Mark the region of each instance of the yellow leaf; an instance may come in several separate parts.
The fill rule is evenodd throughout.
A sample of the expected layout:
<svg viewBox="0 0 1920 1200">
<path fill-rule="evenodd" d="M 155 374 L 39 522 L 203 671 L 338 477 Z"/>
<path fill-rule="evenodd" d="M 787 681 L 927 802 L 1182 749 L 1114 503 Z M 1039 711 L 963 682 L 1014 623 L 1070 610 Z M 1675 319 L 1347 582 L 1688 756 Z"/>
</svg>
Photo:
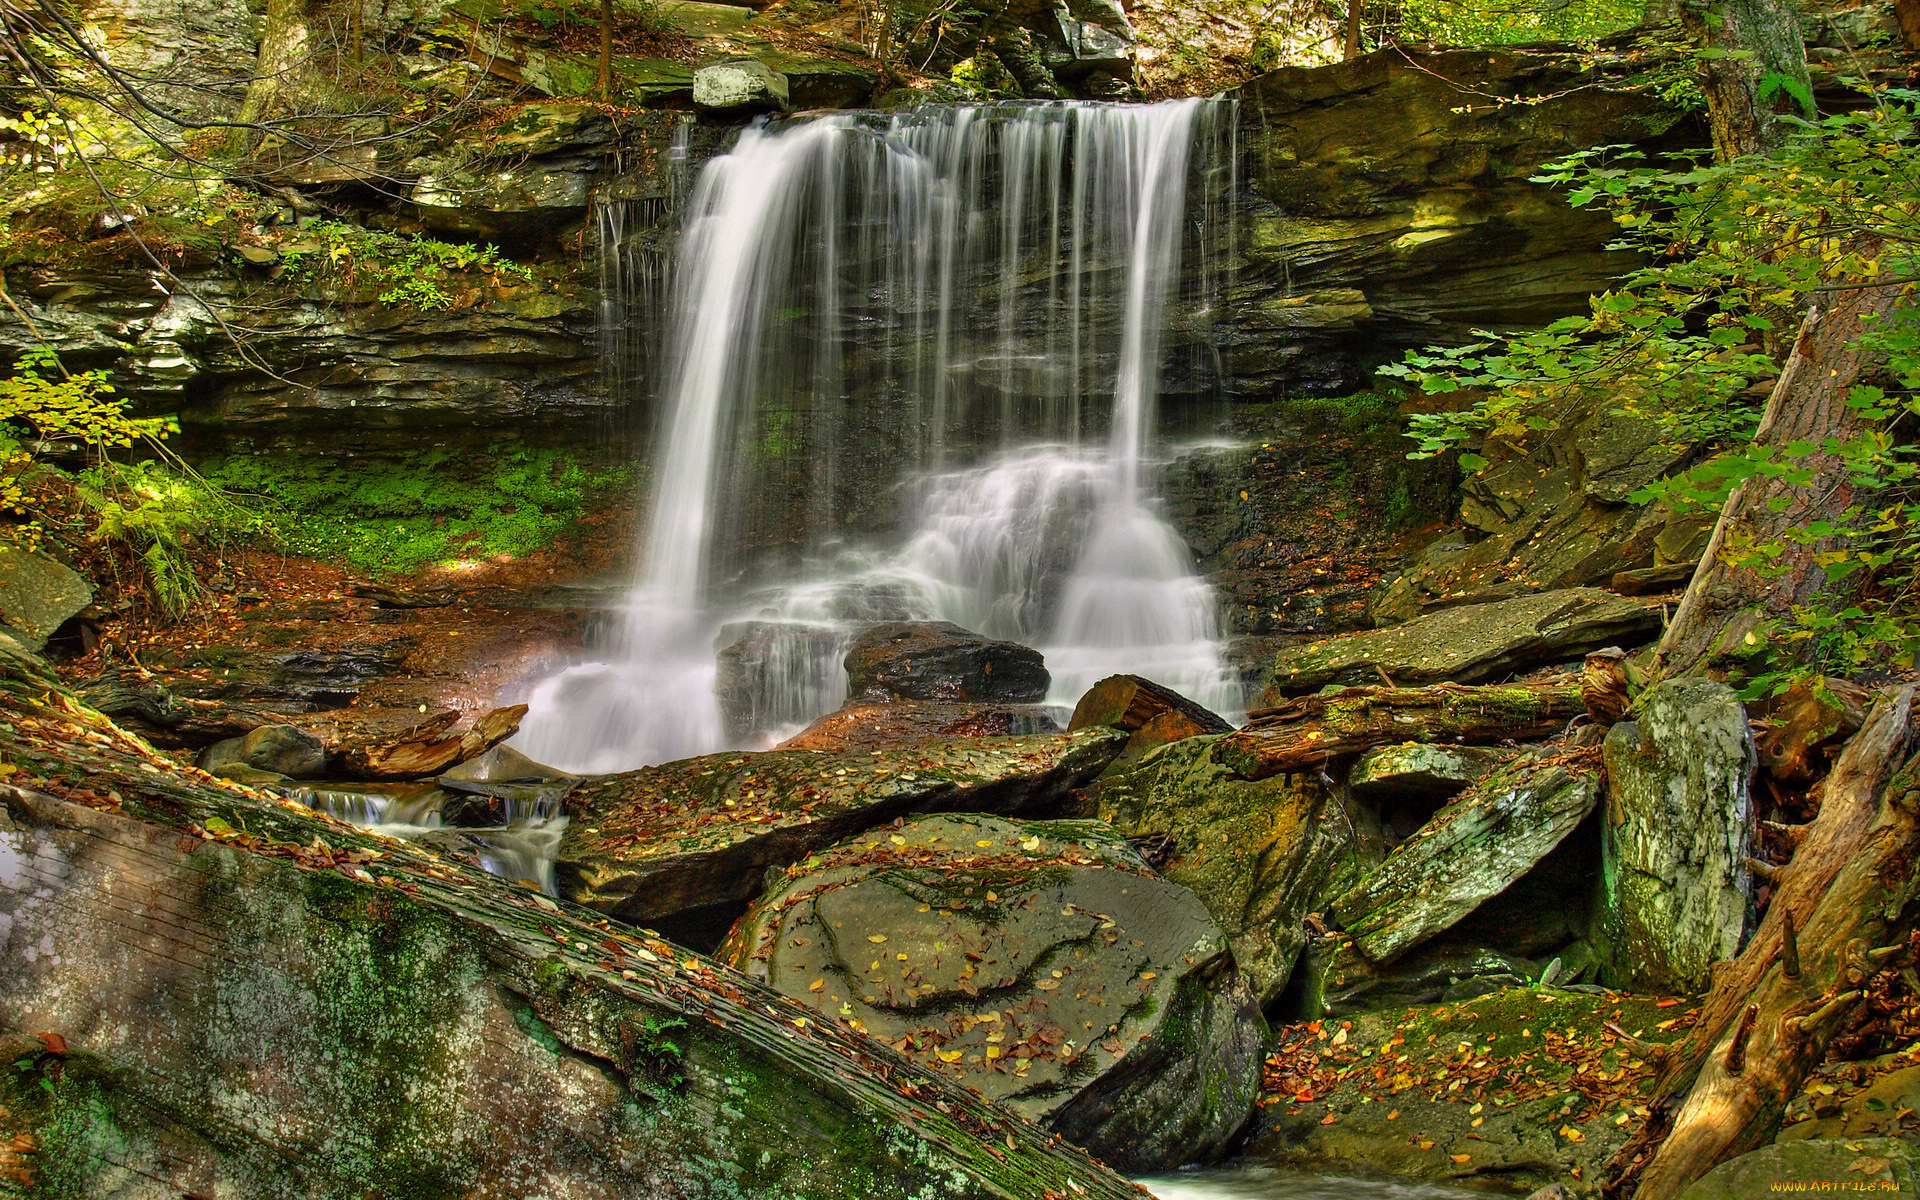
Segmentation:
<svg viewBox="0 0 1920 1200">
<path fill-rule="evenodd" d="M 1424 1150 L 1429 1150 L 1433 1148 L 1435 1143 L 1430 1140 L 1424 1140 L 1419 1143 L 1419 1149 Z"/>
<path fill-rule="evenodd" d="M 937 1051 L 936 1056 L 942 1061 L 948 1063 L 957 1063 L 962 1057 L 963 1051 L 956 1049 L 949 1051 Z"/>
<path fill-rule="evenodd" d="M 991 840 L 980 840 L 976 841 L 976 847 L 983 848 L 990 847 L 992 844 Z"/>
<path fill-rule="evenodd" d="M 1449 1156 L 1451 1161 L 1456 1164 L 1464 1164 L 1470 1161 L 1472 1156 L 1469 1154 L 1456 1154 Z"/>
<path fill-rule="evenodd" d="M 882 934 L 867 935 L 868 942 L 877 944 L 884 943 L 888 940 L 887 936 Z"/>
<path fill-rule="evenodd" d="M 824 986 L 824 978 L 817 979 L 810 984 L 808 990 L 811 992 L 818 992 L 822 990 Z"/>
<path fill-rule="evenodd" d="M 1562 1136 L 1575 1143 L 1584 1142 L 1585 1136 L 1583 1132 L 1567 1124 L 1559 1131 Z"/>
</svg>

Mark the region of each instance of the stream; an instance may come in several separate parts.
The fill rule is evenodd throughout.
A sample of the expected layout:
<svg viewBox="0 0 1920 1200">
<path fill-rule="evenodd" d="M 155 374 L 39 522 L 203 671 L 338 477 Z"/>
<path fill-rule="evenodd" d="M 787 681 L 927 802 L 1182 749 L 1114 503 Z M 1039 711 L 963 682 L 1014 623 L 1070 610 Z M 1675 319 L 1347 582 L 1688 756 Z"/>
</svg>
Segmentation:
<svg viewBox="0 0 1920 1200">
<path fill-rule="evenodd" d="M 1470 1196 L 1486 1196 L 1485 1192 L 1419 1181 L 1316 1174 L 1295 1169 L 1243 1163 L 1232 1163 L 1138 1179 L 1159 1200 L 1456 1200 Z"/>
</svg>

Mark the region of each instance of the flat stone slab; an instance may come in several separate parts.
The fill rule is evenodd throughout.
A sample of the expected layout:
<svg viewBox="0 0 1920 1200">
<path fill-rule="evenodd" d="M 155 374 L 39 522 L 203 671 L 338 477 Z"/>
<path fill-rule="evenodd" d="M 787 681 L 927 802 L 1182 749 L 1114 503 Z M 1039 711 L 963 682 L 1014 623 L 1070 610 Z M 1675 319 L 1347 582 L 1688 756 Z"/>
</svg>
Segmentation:
<svg viewBox="0 0 1920 1200">
<path fill-rule="evenodd" d="M 1331 912 L 1362 954 L 1375 963 L 1385 963 L 1447 929 L 1514 882 L 1565 838 L 1598 804 L 1601 788 L 1597 770 L 1552 758 L 1525 758 L 1482 782 L 1436 813 L 1419 832 L 1391 852 L 1380 866 L 1334 902 Z"/>
<path fill-rule="evenodd" d="M 1644 600 L 1620 597 L 1595 588 L 1574 588 L 1437 611 L 1390 629 L 1347 635 L 1281 651 L 1274 660 L 1264 702 L 1269 704 L 1331 684 L 1375 684 L 1383 671 L 1397 686 L 1408 687 L 1442 682 L 1471 683 L 1494 680 L 1538 666 L 1580 658 L 1589 651 L 1613 644 L 1629 645 L 1660 627 L 1661 606 Z"/>
<path fill-rule="evenodd" d="M 1126 734 L 1103 728 L 1068 734 L 935 743 L 907 750 L 738 752 L 706 756 L 588 781 L 570 795 L 565 806 L 572 819 L 559 849 L 556 877 L 562 896 L 642 924 L 711 905 L 745 902 L 759 893 L 767 866 L 788 866 L 806 855 L 895 818 L 934 811 L 1046 812 L 1103 770 L 1125 743 Z"/>
<path fill-rule="evenodd" d="M 47 556 L 7 544 L 0 544 L 0 621 L 15 630 L 29 649 L 38 651 L 61 624 L 92 602 L 93 590 L 87 580 L 73 570 Z"/>
<path fill-rule="evenodd" d="M 720 955 L 726 962 L 1029 1118 L 1045 1122 L 1108 1163 L 1126 1170 L 1160 1170 L 1215 1156 L 1244 1122 L 1258 1087 L 1265 1023 L 1218 927 L 1191 891 L 1157 877 L 1111 828 L 1097 821 L 1022 822 L 974 814 L 930 816 L 869 831 L 795 865 L 734 929 Z"/>
<path fill-rule="evenodd" d="M 780 749 L 839 751 L 911 746 L 936 741 L 968 738 L 1001 737 L 1060 732 L 1060 728 L 1049 710 L 1039 705 L 977 704 L 904 701 L 876 702 L 853 701 L 816 721 L 775 748 Z"/>
</svg>

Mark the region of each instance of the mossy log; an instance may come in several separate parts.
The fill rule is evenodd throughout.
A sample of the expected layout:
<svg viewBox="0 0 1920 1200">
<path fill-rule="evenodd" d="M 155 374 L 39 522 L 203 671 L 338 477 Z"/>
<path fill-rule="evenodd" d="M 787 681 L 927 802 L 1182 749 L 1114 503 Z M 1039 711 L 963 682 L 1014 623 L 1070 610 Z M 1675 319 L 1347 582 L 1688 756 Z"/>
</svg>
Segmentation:
<svg viewBox="0 0 1920 1200">
<path fill-rule="evenodd" d="M 1332 914 L 1364 956 L 1375 963 L 1388 962 L 1448 928 L 1518 879 L 1576 828 L 1596 806 L 1601 789 L 1593 754 L 1522 759 L 1484 780 L 1441 809 L 1414 836 L 1395 849 L 1381 865 L 1333 903 Z"/>
<path fill-rule="evenodd" d="M 1910 686 L 1881 698 L 1824 783 L 1820 809 L 1782 873 L 1762 923 L 1744 952 L 1717 974 L 1693 1034 L 1666 1072 L 1652 1118 L 1612 1163 L 1604 1194 L 1644 1200 L 1671 1200 L 1718 1163 L 1773 1139 L 1787 1099 L 1798 1093 L 1809 1072 L 1824 1059 L 1829 1042 L 1863 997 L 1862 985 L 1907 942 L 1920 878 L 1920 733 L 1914 714 L 1915 687 Z"/>
<path fill-rule="evenodd" d="M 1584 710 L 1577 685 L 1475 687 L 1445 684 L 1417 689 L 1350 687 L 1334 693 L 1302 697 L 1250 713 L 1248 725 L 1219 741 L 1214 757 L 1242 778 L 1255 780 L 1282 773 L 1306 771 L 1380 745 L 1406 741 L 1487 744 L 1544 737 L 1558 732 Z"/>
<path fill-rule="evenodd" d="M 36 1035 L 42 1049 L 0 1076 L 0 1143 L 14 1148 L 13 1177 L 59 1197 L 447 1197 L 943 1197 L 1138 1196 L 1137 1189 L 1043 1131 L 747 978 L 659 939 L 511 886 L 458 859 L 331 821 L 297 804 L 215 781 L 175 764 L 67 696 L 30 664 L 0 676 L 0 748 L 11 768 L 0 804 L 0 1034 Z"/>
</svg>

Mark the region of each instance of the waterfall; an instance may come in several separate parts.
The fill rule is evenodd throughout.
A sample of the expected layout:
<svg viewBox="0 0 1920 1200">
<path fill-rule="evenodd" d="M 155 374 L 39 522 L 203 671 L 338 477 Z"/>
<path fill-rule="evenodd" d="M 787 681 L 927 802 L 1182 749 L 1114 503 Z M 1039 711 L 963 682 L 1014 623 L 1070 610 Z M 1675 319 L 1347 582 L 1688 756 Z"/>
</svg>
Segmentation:
<svg viewBox="0 0 1920 1200">
<path fill-rule="evenodd" d="M 845 694 L 838 659 L 862 624 L 881 619 L 944 619 L 1041 648 L 1056 679 L 1050 702 L 1068 706 L 1095 678 L 1124 670 L 1144 674 L 1226 712 L 1239 710 L 1239 691 L 1223 662 L 1214 597 L 1152 500 L 1156 412 L 1164 378 L 1178 377 L 1186 399 L 1210 394 L 1208 322 L 1219 301 L 1209 253 L 1223 238 L 1216 174 L 1232 160 L 1230 105 L 1189 99 L 1146 106 L 1061 103 L 922 107 L 894 114 L 840 114 L 751 127 L 701 170 L 688 201 L 673 273 L 660 432 L 651 456 L 651 498 L 639 572 L 628 607 L 598 656 L 537 685 L 517 746 L 537 759 L 579 772 L 623 769 L 753 741 L 831 710 Z M 746 636 L 753 644 L 745 719 L 716 700 L 716 647 Z"/>
</svg>

